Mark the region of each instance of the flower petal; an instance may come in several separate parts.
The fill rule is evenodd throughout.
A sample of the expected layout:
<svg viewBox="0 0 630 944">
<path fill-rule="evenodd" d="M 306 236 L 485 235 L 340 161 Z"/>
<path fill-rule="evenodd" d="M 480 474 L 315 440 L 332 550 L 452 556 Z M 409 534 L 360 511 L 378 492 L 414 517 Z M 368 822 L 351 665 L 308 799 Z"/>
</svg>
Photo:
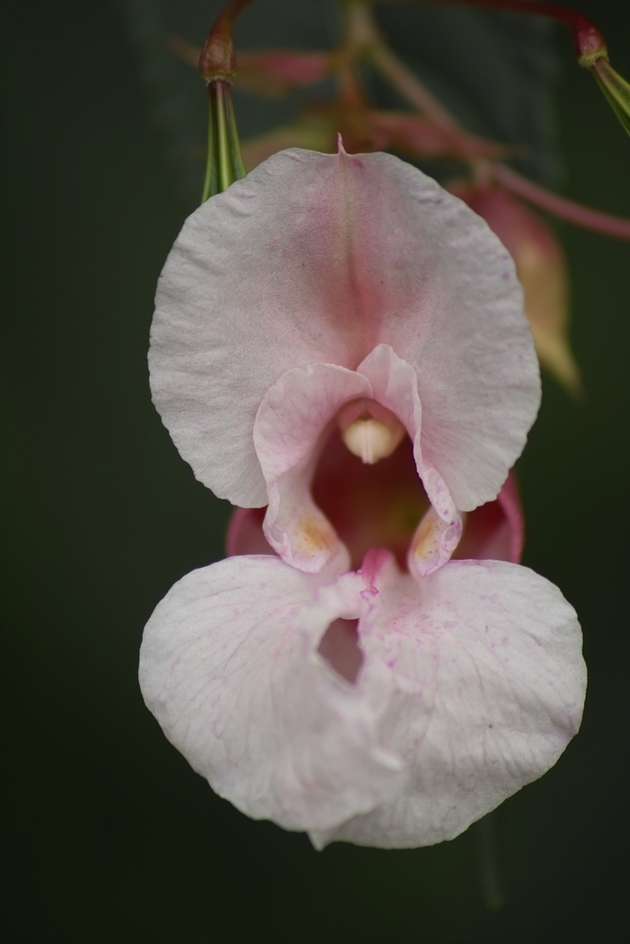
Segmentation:
<svg viewBox="0 0 630 944">
<path fill-rule="evenodd" d="M 417 470 L 432 506 L 419 525 L 413 540 L 409 560 L 410 571 L 420 576 L 425 576 L 448 560 L 456 547 L 462 532 L 462 521 L 448 488 L 441 475 L 424 457 L 422 407 L 418 391 L 418 383 L 416 373 L 412 366 L 397 355 L 389 345 L 381 344 L 376 347 L 357 369 L 372 381 L 373 398 L 396 414 L 407 430 L 414 446 L 414 456 Z"/>
<path fill-rule="evenodd" d="M 371 385 L 363 375 L 336 366 L 320 364 L 306 368 L 288 371 L 267 392 L 258 412 L 254 428 L 254 443 L 268 489 L 269 505 L 264 524 L 265 537 L 285 562 L 308 572 L 317 572 L 326 564 L 334 562 L 338 573 L 349 569 L 349 556 L 328 520 L 313 501 L 310 490 L 317 459 L 331 431 L 331 423 L 342 405 L 352 399 L 371 395 Z"/>
<path fill-rule="evenodd" d="M 453 837 L 553 765 L 579 727 L 587 677 L 581 654 L 581 635 L 574 611 L 552 584 L 525 568 L 502 562 L 451 561 L 417 584 L 411 577 L 399 575 L 392 564 L 374 578 L 379 591 L 378 602 L 359 624 L 359 637 L 364 659 L 358 689 L 369 693 L 373 678 L 377 679 L 380 703 L 384 672 L 389 674 L 392 699 L 382 721 L 389 746 L 405 760 L 412 773 L 404 792 L 389 802 L 330 831 L 312 831 L 313 840 L 318 847 L 336 839 L 385 847 L 409 847 L 432 844 Z"/>
<path fill-rule="evenodd" d="M 462 531 L 462 521 L 446 483 L 440 474 L 424 457 L 422 411 L 416 373 L 410 364 L 398 357 L 390 346 L 382 344 L 377 346 L 359 367 L 358 371 L 365 374 L 372 382 L 374 398 L 394 412 L 406 428 L 413 442 L 416 467 L 432 506 L 419 524 L 411 545 L 408 561 L 410 571 L 418 576 L 425 576 L 448 560 L 458 544 Z"/>
<path fill-rule="evenodd" d="M 154 401 L 177 447 L 202 482 L 237 505 L 254 506 L 266 503 L 266 487 L 252 439 L 255 415 L 268 389 L 288 370 L 321 362 L 354 370 L 379 343 L 387 343 L 416 370 L 423 413 L 423 459 L 440 473 L 458 509 L 467 510 L 494 498 L 523 445 L 539 403 L 539 383 L 535 356 L 511 257 L 483 221 L 431 179 L 390 155 L 326 155 L 292 149 L 274 156 L 227 190 L 204 204 L 188 219 L 167 261 L 158 288 L 149 357 Z"/>
<path fill-rule="evenodd" d="M 520 562 L 524 541 L 524 519 L 515 474 L 511 472 L 504 484 L 496 500 L 482 505 L 467 515 L 462 538 L 453 556 L 457 559 L 483 559 L 502 560 L 516 563 Z"/>
<path fill-rule="evenodd" d="M 317 651 L 329 625 L 339 618 L 355 619 L 364 607 L 365 582 L 358 574 L 348 574 L 332 583 L 329 577 L 307 575 L 271 557 L 234 557 L 188 575 L 176 584 L 156 609 L 145 629 L 140 658 L 140 683 L 145 700 L 170 740 L 215 790 L 253 818 L 269 818 L 289 829 L 327 829 L 393 795 L 404 783 L 403 765 L 394 753 L 379 747 L 377 717 L 357 688 L 332 669 L 326 658 Z M 332 639 L 331 650 L 340 649 Z"/>
</svg>

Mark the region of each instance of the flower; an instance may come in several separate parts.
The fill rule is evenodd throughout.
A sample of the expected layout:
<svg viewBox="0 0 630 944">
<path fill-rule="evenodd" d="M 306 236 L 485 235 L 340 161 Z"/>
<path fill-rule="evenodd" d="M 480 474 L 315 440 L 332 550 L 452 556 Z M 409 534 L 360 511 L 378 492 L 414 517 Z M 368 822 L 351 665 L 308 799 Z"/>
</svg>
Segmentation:
<svg viewBox="0 0 630 944">
<path fill-rule="evenodd" d="M 241 508 L 230 529 L 230 551 L 247 552 L 189 574 L 174 586 L 147 623 L 141 651 L 140 680 L 145 701 L 169 738 L 214 789 L 248 815 L 307 831 L 318 848 L 335 839 L 386 847 L 420 846 L 451 838 L 553 764 L 579 726 L 585 681 L 578 619 L 555 586 L 525 568 L 500 560 L 450 560 L 459 541 L 470 555 L 518 558 L 520 519 L 511 479 L 496 499 L 537 411 L 540 383 L 512 259 L 483 221 L 422 173 L 385 154 L 349 156 L 342 149 L 336 157 L 292 150 L 278 155 L 199 209 L 186 223 L 165 266 L 158 290 L 150 358 L 153 398 L 176 444 L 200 480 Z"/>
</svg>

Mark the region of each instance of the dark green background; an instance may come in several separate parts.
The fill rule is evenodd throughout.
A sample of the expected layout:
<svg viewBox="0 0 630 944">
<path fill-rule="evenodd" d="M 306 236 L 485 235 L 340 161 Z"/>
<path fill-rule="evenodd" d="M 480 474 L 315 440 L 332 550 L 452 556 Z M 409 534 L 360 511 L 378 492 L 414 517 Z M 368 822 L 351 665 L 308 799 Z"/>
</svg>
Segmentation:
<svg viewBox="0 0 630 944">
<path fill-rule="evenodd" d="M 500 864 L 508 904 L 496 914 L 486 910 L 478 890 L 475 830 L 432 849 L 388 853 L 338 844 L 316 854 L 305 837 L 248 820 L 215 796 L 168 743 L 143 705 L 135 678 L 142 627 L 158 600 L 180 575 L 220 557 L 228 509 L 199 484 L 177 454 L 150 403 L 145 359 L 155 280 L 190 203 L 165 146 L 164 131 L 148 116 L 152 107 L 122 3 L 23 2 L 4 2 L 4 327 L 6 448 L 2 462 L 5 506 L 5 694 L 3 747 L 7 856 L 5 940 L 11 942 L 147 942 L 519 942 L 572 944 L 623 941 L 628 911 L 629 562 L 628 531 L 630 245 L 561 225 L 573 273 L 574 341 L 589 396 L 577 407 L 551 382 L 546 383 L 543 407 L 520 468 L 528 523 L 527 563 L 559 584 L 582 618 L 591 681 L 583 729 L 551 773 L 504 804 L 497 815 Z M 567 37 L 558 37 L 563 70 L 558 89 L 566 173 L 563 189 L 574 198 L 630 217 L 630 144 L 587 74 L 574 67 Z M 595 0 L 580 5 L 606 32 L 614 64 L 630 77 L 629 5 Z"/>
</svg>

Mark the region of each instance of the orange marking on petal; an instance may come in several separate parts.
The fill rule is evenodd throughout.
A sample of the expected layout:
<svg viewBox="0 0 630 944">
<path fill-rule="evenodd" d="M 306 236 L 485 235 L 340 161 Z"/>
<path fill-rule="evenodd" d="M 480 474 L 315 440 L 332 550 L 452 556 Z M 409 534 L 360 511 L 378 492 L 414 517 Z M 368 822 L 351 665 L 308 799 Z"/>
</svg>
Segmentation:
<svg viewBox="0 0 630 944">
<path fill-rule="evenodd" d="M 323 550 L 328 551 L 333 549 L 337 540 L 334 530 L 323 518 L 310 515 L 300 519 L 296 529 L 301 551 L 307 555 L 312 555 Z"/>
<path fill-rule="evenodd" d="M 411 553 L 416 557 L 421 558 L 427 556 L 429 551 L 435 546 L 439 538 L 441 527 L 441 521 L 431 507 L 421 521 L 414 536 Z"/>
</svg>

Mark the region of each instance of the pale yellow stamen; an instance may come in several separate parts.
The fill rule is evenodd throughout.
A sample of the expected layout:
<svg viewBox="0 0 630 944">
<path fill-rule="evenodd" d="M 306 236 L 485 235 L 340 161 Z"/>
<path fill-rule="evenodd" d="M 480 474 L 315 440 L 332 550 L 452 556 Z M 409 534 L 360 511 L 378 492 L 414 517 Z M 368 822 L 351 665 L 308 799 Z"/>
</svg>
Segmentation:
<svg viewBox="0 0 630 944">
<path fill-rule="evenodd" d="M 367 464 L 373 464 L 392 454 L 404 436 L 404 427 L 399 423 L 388 426 L 372 417 L 361 417 L 349 425 L 342 434 L 343 440 L 349 451 L 360 458 Z"/>
</svg>

